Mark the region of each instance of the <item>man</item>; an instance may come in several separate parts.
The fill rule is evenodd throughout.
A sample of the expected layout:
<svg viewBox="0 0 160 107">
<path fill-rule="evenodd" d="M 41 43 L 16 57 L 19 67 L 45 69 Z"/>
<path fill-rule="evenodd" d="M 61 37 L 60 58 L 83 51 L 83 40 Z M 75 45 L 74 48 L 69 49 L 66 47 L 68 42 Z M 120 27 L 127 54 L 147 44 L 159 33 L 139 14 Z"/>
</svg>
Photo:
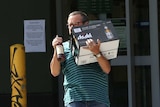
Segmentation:
<svg viewBox="0 0 160 107">
<path fill-rule="evenodd" d="M 94 54 L 97 59 L 98 62 L 79 66 L 77 65 L 76 64 L 70 48 L 70 40 L 65 42 L 64 43 L 62 37 L 56 37 L 53 39 L 52 44 L 54 51 L 53 57 L 50 63 L 51 74 L 54 76 L 58 76 L 62 70 L 64 77 L 64 84 L 63 82 L 65 92 L 64 99 L 65 107 L 110 107 L 109 97 L 108 88 L 108 75 L 111 69 L 111 67 L 109 61 L 101 54 L 100 49 L 100 44 L 101 44 L 100 40 L 94 41 L 92 39 L 88 39 L 86 42 L 86 49 L 88 49 Z M 79 11 L 75 11 L 71 13 L 70 13 L 68 17 L 68 24 L 69 34 L 71 34 L 71 29 L 75 26 L 79 26 L 88 24 L 89 22 L 87 15 L 83 12 Z M 62 43 L 63 42 L 64 49 L 65 54 L 66 58 L 64 62 L 61 62 L 57 60 L 57 56 L 55 47 L 58 43 Z"/>
</svg>

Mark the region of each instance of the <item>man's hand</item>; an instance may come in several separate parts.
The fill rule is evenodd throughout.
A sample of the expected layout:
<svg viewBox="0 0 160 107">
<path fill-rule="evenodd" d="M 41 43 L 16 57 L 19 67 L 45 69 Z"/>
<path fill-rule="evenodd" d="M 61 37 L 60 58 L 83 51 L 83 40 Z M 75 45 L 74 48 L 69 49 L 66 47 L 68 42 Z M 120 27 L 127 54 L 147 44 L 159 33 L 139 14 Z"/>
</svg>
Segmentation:
<svg viewBox="0 0 160 107">
<path fill-rule="evenodd" d="M 88 49 L 89 50 L 95 55 L 99 54 L 100 52 L 100 45 L 101 43 L 99 39 L 97 39 L 97 43 L 92 39 L 87 39 L 86 42 L 86 47 L 85 45 L 84 49 Z"/>
<path fill-rule="evenodd" d="M 59 37 L 57 34 L 56 37 L 53 39 L 52 44 L 52 45 L 54 48 L 55 50 L 55 48 L 58 43 L 62 43 L 63 41 L 62 37 Z"/>
</svg>

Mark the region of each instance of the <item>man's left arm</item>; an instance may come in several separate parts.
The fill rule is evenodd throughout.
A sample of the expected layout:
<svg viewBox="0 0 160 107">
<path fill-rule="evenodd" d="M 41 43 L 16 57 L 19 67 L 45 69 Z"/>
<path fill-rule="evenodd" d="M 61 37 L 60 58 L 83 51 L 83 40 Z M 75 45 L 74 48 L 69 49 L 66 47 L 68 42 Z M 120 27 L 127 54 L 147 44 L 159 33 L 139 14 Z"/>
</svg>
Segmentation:
<svg viewBox="0 0 160 107">
<path fill-rule="evenodd" d="M 110 62 L 103 56 L 101 52 L 98 52 L 100 53 L 93 55 L 96 57 L 99 64 L 102 69 L 105 73 L 109 74 L 109 73 L 111 69 Z"/>
<path fill-rule="evenodd" d="M 100 45 L 101 43 L 99 39 L 97 39 L 97 44 L 94 40 L 93 42 L 93 39 L 87 39 L 86 43 L 87 47 L 84 48 L 90 50 L 97 59 L 98 62 L 103 71 L 108 74 L 110 72 L 111 68 L 110 62 L 107 60 L 108 59 L 104 57 L 100 51 Z"/>
</svg>

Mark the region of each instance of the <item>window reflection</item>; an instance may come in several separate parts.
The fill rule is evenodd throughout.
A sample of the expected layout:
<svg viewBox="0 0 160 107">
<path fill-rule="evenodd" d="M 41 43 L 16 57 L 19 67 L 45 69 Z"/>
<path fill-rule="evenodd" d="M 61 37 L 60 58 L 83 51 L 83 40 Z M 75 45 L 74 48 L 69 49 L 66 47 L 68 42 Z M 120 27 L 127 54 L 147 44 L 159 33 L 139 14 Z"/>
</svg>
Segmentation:
<svg viewBox="0 0 160 107">
<path fill-rule="evenodd" d="M 128 107 L 128 87 L 127 72 L 127 67 L 125 66 L 115 66 L 117 67 L 113 67 L 112 70 L 109 75 L 109 89 L 110 95 L 111 107 Z"/>
<path fill-rule="evenodd" d="M 133 36 L 134 40 L 134 52 L 135 56 L 150 55 L 150 40 L 149 33 L 150 35 L 149 28 L 149 3 L 148 5 L 149 1 L 148 0 L 144 0 L 138 1 L 140 0 L 134 0 L 133 5 L 133 15 L 134 19 L 133 17 L 134 23 L 133 28 L 134 32 Z"/>
<path fill-rule="evenodd" d="M 136 66 L 135 69 L 136 72 L 135 73 L 136 75 L 135 76 L 136 80 L 135 78 L 136 88 L 135 86 L 136 90 L 135 88 L 136 92 L 136 107 L 151 107 L 151 71 L 150 73 L 151 69 L 150 66 Z"/>
</svg>

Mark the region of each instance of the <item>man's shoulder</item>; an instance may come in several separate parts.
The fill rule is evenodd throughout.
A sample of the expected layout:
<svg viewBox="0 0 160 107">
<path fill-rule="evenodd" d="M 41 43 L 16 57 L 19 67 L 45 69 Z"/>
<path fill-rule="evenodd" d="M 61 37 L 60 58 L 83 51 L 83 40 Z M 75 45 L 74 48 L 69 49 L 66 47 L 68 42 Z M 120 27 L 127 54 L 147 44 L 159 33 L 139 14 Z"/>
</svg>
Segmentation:
<svg viewBox="0 0 160 107">
<path fill-rule="evenodd" d="M 70 41 L 68 40 L 64 42 L 63 41 L 63 45 L 64 49 L 68 49 L 70 44 Z"/>
<path fill-rule="evenodd" d="M 69 45 L 69 40 L 65 41 L 64 40 L 63 45 Z"/>
</svg>

